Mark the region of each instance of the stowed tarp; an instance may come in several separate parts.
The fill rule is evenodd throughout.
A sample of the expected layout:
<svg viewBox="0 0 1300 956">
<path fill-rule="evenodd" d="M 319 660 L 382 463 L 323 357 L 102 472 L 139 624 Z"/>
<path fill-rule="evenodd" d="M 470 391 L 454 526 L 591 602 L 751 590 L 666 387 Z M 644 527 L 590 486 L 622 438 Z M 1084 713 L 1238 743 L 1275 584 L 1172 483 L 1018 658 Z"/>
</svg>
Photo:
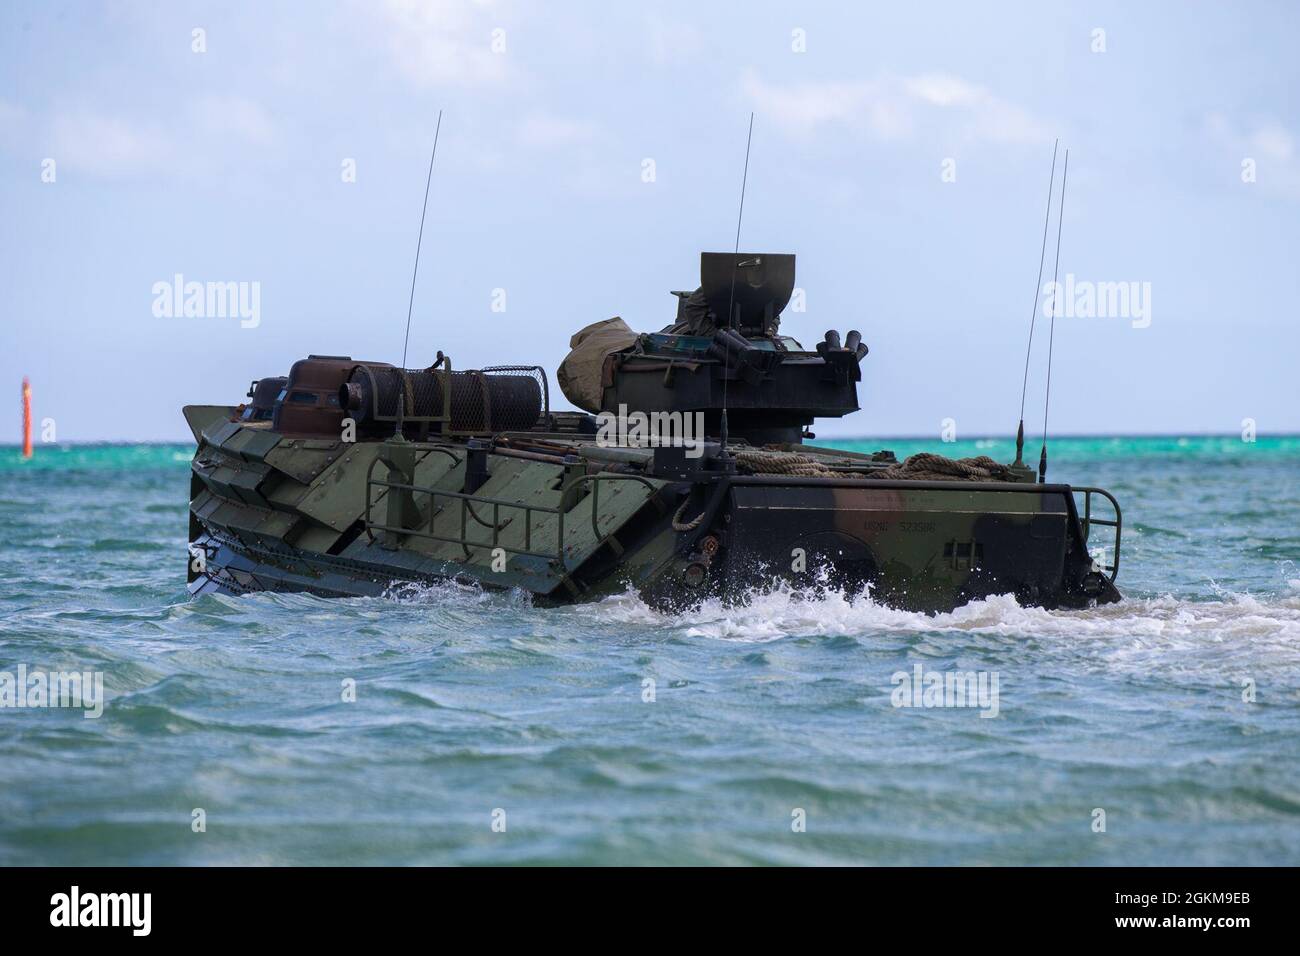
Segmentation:
<svg viewBox="0 0 1300 956">
<path fill-rule="evenodd" d="M 600 413 L 603 390 L 602 373 L 605 360 L 609 354 L 631 347 L 639 337 L 619 316 L 589 325 L 573 335 L 570 341 L 571 350 L 557 370 L 557 380 L 565 396 L 577 407 L 592 413 Z"/>
</svg>

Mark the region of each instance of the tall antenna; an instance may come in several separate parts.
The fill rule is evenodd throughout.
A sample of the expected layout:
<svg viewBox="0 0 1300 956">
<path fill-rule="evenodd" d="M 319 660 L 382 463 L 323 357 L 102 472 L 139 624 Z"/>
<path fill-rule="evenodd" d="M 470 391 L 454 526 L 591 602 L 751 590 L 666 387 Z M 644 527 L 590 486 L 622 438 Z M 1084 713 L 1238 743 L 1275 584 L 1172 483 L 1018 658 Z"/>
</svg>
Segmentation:
<svg viewBox="0 0 1300 956">
<path fill-rule="evenodd" d="M 1059 260 L 1066 182 L 1068 174 L 1068 159 L 1069 151 L 1067 147 L 1064 162 L 1060 202 L 1060 209 L 1058 213 L 1058 234 L 1055 258 L 1052 307 L 1050 330 L 1043 426 L 1043 439 L 1039 467 L 1039 483 L 1045 483 L 1047 464 L 1047 447 L 1048 413 L 1050 402 L 1050 389 L 1055 317 L 1057 313 L 1057 297 L 1059 293 Z"/>
<path fill-rule="evenodd" d="M 1022 384 L 1022 394 L 1016 444 L 1016 456 L 1014 465 L 1023 467 L 1024 423 L 1024 409 L 1026 397 L 1028 373 L 1041 286 L 1041 281 L 1045 258 L 1045 252 L 1050 214 L 1050 207 L 1054 184 L 1054 172 L 1059 142 L 1058 137 L 1054 143 L 1054 148 L 1047 200 L 1038 274 L 1035 285 L 1035 290 Z"/>
<path fill-rule="evenodd" d="M 745 194 L 747 185 L 747 171 L 751 145 L 754 114 L 751 110 L 747 138 L 746 150 L 733 255 L 733 265 L 730 288 L 727 321 L 727 328 L 734 328 L 734 292 L 739 262 L 738 254 Z M 727 457 L 728 432 L 727 391 L 728 382 L 726 365 L 729 365 L 729 357 L 730 349 L 724 336 L 723 403 L 721 416 L 720 457 L 725 461 Z"/>
<path fill-rule="evenodd" d="M 427 212 L 427 205 L 441 120 L 442 110 L 440 110 L 438 117 L 430 163 L 426 183 L 426 188 L 418 238 L 408 310 L 401 367 L 405 370 L 414 296 L 422 239 L 423 229 Z M 399 419 L 401 414 L 400 409 L 401 398 L 399 398 Z"/>
<path fill-rule="evenodd" d="M 405 372 L 415 288 L 422 241 L 423 229 L 427 212 L 427 204 L 442 115 L 441 109 L 438 116 L 429 168 L 426 180 L 426 190 L 423 203 L 408 308 L 408 314 L 405 332 L 401 365 L 399 371 L 403 384 L 399 391 L 394 438 L 401 441 L 403 427 L 405 396 L 407 389 Z"/>
</svg>

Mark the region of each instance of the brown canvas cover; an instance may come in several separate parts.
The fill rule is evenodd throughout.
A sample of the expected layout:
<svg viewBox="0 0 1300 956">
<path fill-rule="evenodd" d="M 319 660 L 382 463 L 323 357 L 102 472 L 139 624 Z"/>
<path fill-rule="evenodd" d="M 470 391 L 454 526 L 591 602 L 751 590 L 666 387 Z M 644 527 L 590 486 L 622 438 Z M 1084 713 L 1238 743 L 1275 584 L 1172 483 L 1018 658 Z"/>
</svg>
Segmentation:
<svg viewBox="0 0 1300 956">
<path fill-rule="evenodd" d="M 573 335 L 570 341 L 571 351 L 561 363 L 557 372 L 557 380 L 566 398 L 579 408 L 592 413 L 600 413 L 603 389 L 602 372 L 606 357 L 610 354 L 631 347 L 639 336 L 618 316 L 586 326 Z"/>
</svg>

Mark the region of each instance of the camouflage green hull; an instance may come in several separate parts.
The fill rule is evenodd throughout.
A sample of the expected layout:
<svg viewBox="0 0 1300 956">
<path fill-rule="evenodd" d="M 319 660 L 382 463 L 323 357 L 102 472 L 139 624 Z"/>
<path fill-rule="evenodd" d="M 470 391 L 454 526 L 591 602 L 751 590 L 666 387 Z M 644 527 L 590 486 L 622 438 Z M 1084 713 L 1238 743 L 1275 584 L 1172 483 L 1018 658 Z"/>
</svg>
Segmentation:
<svg viewBox="0 0 1300 956">
<path fill-rule="evenodd" d="M 1012 593 L 1024 604 L 1076 607 L 1119 600 L 1112 567 L 1102 568 L 1088 552 L 1088 529 L 1103 522 L 1091 516 L 1091 490 L 1022 482 L 876 480 L 854 472 L 827 478 L 740 473 L 732 466 L 682 470 L 680 461 L 597 448 L 593 442 L 544 435 L 549 453 L 530 452 L 511 442 L 338 441 L 280 435 L 263 423 L 232 422 L 229 408 L 193 405 L 185 410 L 198 442 L 190 487 L 190 592 L 307 591 L 329 596 L 384 594 L 395 586 L 455 580 L 497 589 L 523 589 L 545 604 L 590 600 L 633 588 L 657 606 L 688 606 L 706 597 L 736 598 L 787 581 L 800 588 L 869 589 L 873 599 L 909 610 L 942 611 L 988 595 Z M 1081 517 L 1075 497 L 1087 495 L 1087 512 Z"/>
</svg>

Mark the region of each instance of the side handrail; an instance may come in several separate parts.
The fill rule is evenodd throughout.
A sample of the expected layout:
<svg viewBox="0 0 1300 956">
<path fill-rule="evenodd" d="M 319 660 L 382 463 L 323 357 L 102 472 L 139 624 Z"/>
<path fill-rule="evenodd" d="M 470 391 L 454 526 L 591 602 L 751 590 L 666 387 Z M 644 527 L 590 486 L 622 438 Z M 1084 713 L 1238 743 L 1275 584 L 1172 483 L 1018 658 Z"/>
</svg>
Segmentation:
<svg viewBox="0 0 1300 956">
<path fill-rule="evenodd" d="M 597 541 L 602 541 L 604 537 L 598 526 L 599 502 L 599 489 L 601 481 L 636 481 L 646 486 L 650 491 L 650 500 L 655 501 L 662 513 L 665 509 L 657 497 L 658 489 L 652 482 L 642 476 L 619 474 L 598 474 L 594 475 L 581 475 L 576 477 L 561 489 L 560 507 L 563 507 L 571 490 L 587 482 L 592 482 L 592 508 L 591 525 Z"/>
<path fill-rule="evenodd" d="M 1092 525 L 1114 528 L 1114 554 L 1113 563 L 1103 566 L 1103 571 L 1108 572 L 1110 581 L 1114 583 L 1119 569 L 1122 528 L 1122 512 L 1116 497 L 1100 487 L 1073 487 L 1072 491 L 1084 493 L 1084 512 L 1081 521 L 1084 543 L 1088 542 Z M 1112 507 L 1114 516 L 1113 520 L 1094 517 L 1092 513 L 1092 494 L 1097 494 L 1106 498 Z"/>
<path fill-rule="evenodd" d="M 635 475 L 602 474 L 577 476 L 561 488 L 559 504 L 553 507 L 434 488 L 374 477 L 374 468 L 381 463 L 391 470 L 392 465 L 380 455 L 371 461 L 367 472 L 364 523 L 368 537 L 373 543 L 375 530 L 413 536 L 459 545 L 469 558 L 471 547 L 499 548 L 508 553 L 540 558 L 553 562 L 564 563 L 566 505 L 572 492 L 583 483 L 592 484 L 592 507 L 591 526 L 597 542 L 602 543 L 607 537 L 599 528 L 599 488 L 603 481 L 634 481 L 646 486 L 661 512 L 664 506 L 656 496 L 659 489 L 648 479 Z M 376 487 L 428 495 L 430 500 L 426 523 L 427 529 L 400 527 L 377 523 L 372 519 L 373 498 L 372 489 Z M 435 504 L 439 497 L 460 502 L 459 536 L 434 534 L 433 523 L 440 510 Z M 534 549 L 532 539 L 532 522 L 534 514 L 553 515 L 557 518 L 556 545 L 554 551 Z M 523 547 L 504 544 L 500 540 L 500 533 L 510 521 L 509 517 L 503 522 L 500 515 L 503 508 L 524 512 Z M 492 511 L 491 523 L 485 522 L 474 513 L 475 520 L 492 530 L 490 540 L 475 540 L 468 535 L 468 520 L 474 505 L 491 507 Z M 447 453 L 458 465 L 461 459 L 446 449 L 435 447 L 430 449 Z"/>
<path fill-rule="evenodd" d="M 373 474 L 375 467 L 382 462 L 391 471 L 394 466 L 389 462 L 385 460 L 382 452 L 370 461 L 366 475 L 366 502 L 364 512 L 364 522 L 367 527 L 368 538 L 373 542 L 374 537 L 370 530 L 370 516 L 373 503 L 369 493 L 372 483 L 374 483 Z M 438 446 L 431 446 L 419 449 L 425 452 L 437 452 L 445 454 L 453 460 L 452 469 L 461 463 L 461 458 L 457 456 L 449 449 Z"/>
<path fill-rule="evenodd" d="M 487 497 L 370 477 L 367 481 L 367 499 L 364 519 L 367 531 L 373 540 L 373 531 L 384 531 L 402 535 L 409 535 L 459 545 L 469 557 L 471 546 L 479 547 L 500 548 L 506 552 L 542 558 L 553 562 L 562 558 L 562 551 L 540 551 L 532 547 L 532 516 L 536 513 L 558 515 L 557 539 L 563 541 L 564 512 L 557 508 Z M 429 513 L 425 521 L 429 530 L 376 523 L 371 518 L 372 495 L 370 490 L 375 487 L 409 492 L 413 495 L 424 494 L 430 497 Z M 431 530 L 439 511 L 436 504 L 438 498 L 452 499 L 460 504 L 459 536 L 438 535 Z M 499 542 L 500 533 L 508 522 L 501 521 L 501 508 L 513 509 L 524 512 L 524 546 L 517 547 Z M 490 507 L 492 511 L 491 523 L 485 522 L 475 514 L 475 520 L 491 530 L 490 540 L 477 540 L 468 535 L 471 504 Z"/>
</svg>

